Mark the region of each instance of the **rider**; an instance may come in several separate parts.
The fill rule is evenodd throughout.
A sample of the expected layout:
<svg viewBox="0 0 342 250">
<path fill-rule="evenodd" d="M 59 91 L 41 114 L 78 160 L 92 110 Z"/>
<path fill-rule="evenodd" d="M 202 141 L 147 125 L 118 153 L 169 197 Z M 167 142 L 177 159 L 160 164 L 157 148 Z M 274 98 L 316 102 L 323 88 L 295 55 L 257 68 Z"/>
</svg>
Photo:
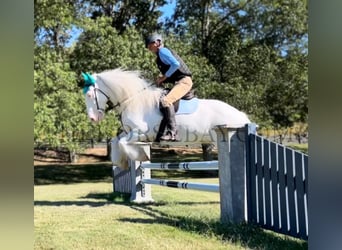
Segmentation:
<svg viewBox="0 0 342 250">
<path fill-rule="evenodd" d="M 175 112 L 173 103 L 180 99 L 187 94 L 188 94 L 191 89 L 193 84 L 190 70 L 181 58 L 171 49 L 164 47 L 161 35 L 157 34 L 153 34 L 148 36 L 145 42 L 145 45 L 148 50 L 156 54 L 156 63 L 162 75 L 157 78 L 156 83 L 159 86 L 165 83 L 171 83 L 175 85 L 168 94 L 162 97 L 161 102 L 162 107 L 161 109 L 164 116 L 163 120 L 167 124 L 168 130 L 164 135 L 164 128 L 157 133 L 156 141 L 162 140 L 167 141 L 175 141 L 177 132 L 176 127 Z"/>
</svg>

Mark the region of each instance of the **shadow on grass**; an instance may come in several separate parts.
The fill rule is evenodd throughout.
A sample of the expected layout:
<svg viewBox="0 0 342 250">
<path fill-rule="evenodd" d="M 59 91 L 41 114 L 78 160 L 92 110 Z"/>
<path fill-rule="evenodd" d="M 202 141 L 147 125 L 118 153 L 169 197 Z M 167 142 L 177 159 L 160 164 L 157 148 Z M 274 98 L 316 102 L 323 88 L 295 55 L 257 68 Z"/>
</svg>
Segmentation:
<svg viewBox="0 0 342 250">
<path fill-rule="evenodd" d="M 130 201 L 130 194 L 118 193 L 90 193 L 87 195 L 79 198 L 83 199 L 87 199 L 89 200 L 73 201 L 42 201 L 40 200 L 34 201 L 34 206 L 85 206 L 98 207 L 106 205 L 115 203 L 119 204 L 123 204 L 127 205 L 131 204 Z M 90 201 L 89 199 L 94 199 L 94 201 Z M 96 199 L 98 200 L 100 201 L 96 201 Z"/>
<path fill-rule="evenodd" d="M 139 205 L 131 205 L 130 207 L 151 217 L 146 219 L 142 218 L 124 218 L 119 221 L 126 222 L 148 224 L 153 224 L 157 223 L 175 227 L 181 230 L 198 233 L 204 235 L 214 235 L 222 241 L 236 243 L 240 244 L 244 247 L 254 249 L 268 249 L 272 250 L 277 249 L 282 249 L 286 250 L 291 249 L 307 249 L 308 247 L 307 242 L 287 236 L 274 233 L 263 229 L 255 225 L 245 223 L 237 224 L 228 223 L 223 224 L 218 221 L 205 221 L 183 216 L 177 216 L 162 212 L 156 209 L 155 205 L 147 204 L 141 204 Z M 192 206 L 191 202 L 185 205 Z"/>
<path fill-rule="evenodd" d="M 60 184 L 70 184 L 74 183 L 95 182 L 112 182 L 112 165 L 109 163 L 103 163 L 99 164 L 95 164 L 73 165 L 42 165 L 34 166 L 34 185 Z"/>
<path fill-rule="evenodd" d="M 272 250 L 277 249 L 307 249 L 308 245 L 307 242 L 287 236 L 271 232 L 254 225 L 245 223 L 237 224 L 223 224 L 215 220 L 210 220 L 212 221 L 195 219 L 188 216 L 175 216 L 175 215 L 159 211 L 157 207 L 170 205 L 170 202 L 165 201 L 159 202 L 138 204 L 130 202 L 130 194 L 126 194 L 116 192 L 112 193 L 91 193 L 81 198 L 90 199 L 107 199 L 109 203 L 126 205 L 150 217 L 151 218 L 124 218 L 119 220 L 122 222 L 136 223 L 143 224 L 153 224 L 157 223 L 175 227 L 181 230 L 192 232 L 208 236 L 209 235 L 213 235 L 222 241 L 236 243 L 240 244 L 244 247 L 254 249 L 268 249 Z M 176 202 L 179 205 L 189 206 L 188 210 L 194 205 L 199 205 L 216 204 L 220 202 L 194 202 L 189 201 L 185 202 Z M 108 203 L 102 202 L 103 205 Z"/>
<path fill-rule="evenodd" d="M 120 204 L 130 206 L 137 204 L 130 201 L 130 194 L 114 192 L 112 193 L 90 193 L 85 196 L 79 198 L 84 199 L 92 199 L 96 200 L 97 199 L 102 201 L 91 201 L 87 200 L 81 201 L 38 201 L 40 200 L 34 201 L 34 206 L 74 206 L 72 205 L 81 206 L 88 206 L 97 207 L 110 204 Z M 177 204 L 184 205 L 204 205 L 217 204 L 220 202 L 177 202 Z M 163 202 L 159 202 L 147 203 L 141 204 L 141 206 L 154 205 L 152 206 L 156 207 L 168 205 L 171 203 L 162 201 Z"/>
<path fill-rule="evenodd" d="M 157 223 L 175 227 L 181 230 L 192 232 L 207 236 L 212 235 L 224 242 L 230 242 L 240 244 L 244 247 L 254 249 L 308 249 L 307 242 L 296 239 L 291 237 L 278 234 L 265 230 L 255 225 L 243 223 L 239 224 L 223 224 L 216 220 L 201 220 L 196 218 L 192 218 L 188 216 L 179 216 L 160 211 L 157 207 L 171 205 L 170 202 L 165 201 L 150 203 L 137 204 L 130 201 L 130 194 L 114 192 L 115 193 L 91 193 L 80 198 L 87 199 L 94 199 L 95 201 L 86 200 L 82 201 L 35 201 L 34 206 L 87 206 L 98 207 L 110 204 L 119 204 L 128 206 L 133 209 L 150 217 L 151 218 L 123 218 L 119 220 L 123 222 L 144 224 L 153 224 Z M 189 206 L 188 210 L 194 205 L 216 204 L 220 202 L 195 202 L 187 201 L 185 202 L 177 202 L 177 205 Z"/>
<path fill-rule="evenodd" d="M 151 218 L 124 218 L 119 220 L 123 222 L 146 224 L 153 224 L 157 223 L 175 227 L 185 231 L 194 232 L 204 235 L 214 235 L 223 241 L 227 241 L 235 243 L 239 243 L 243 246 L 248 248 L 255 249 L 304 249 L 308 248 L 307 242 L 290 237 L 274 233 L 263 229 L 255 225 L 243 223 L 239 224 L 223 224 L 216 220 L 206 221 L 196 219 L 186 216 L 175 216 L 175 215 L 159 211 L 157 207 L 170 205 L 170 203 L 166 201 L 159 202 L 138 204 L 130 202 L 130 194 L 117 193 L 107 194 L 109 193 L 94 194 L 90 193 L 85 198 L 109 199 L 110 202 L 126 205 L 140 212 L 149 216 Z M 203 205 L 220 203 L 218 202 L 190 202 L 177 202 L 177 204 L 191 207 L 196 204 Z"/>
<path fill-rule="evenodd" d="M 106 205 L 111 204 L 111 202 L 103 201 L 63 201 L 41 201 L 37 200 L 39 201 L 34 201 L 34 206 L 50 206 L 55 207 L 62 206 L 83 206 L 100 207 Z"/>
<path fill-rule="evenodd" d="M 42 201 L 40 200 L 34 201 L 34 206 L 85 206 L 98 207 L 110 204 L 113 204 L 114 199 L 116 204 L 117 203 L 123 203 L 128 204 L 129 202 L 129 195 L 127 194 L 104 193 L 91 193 L 83 197 L 79 197 L 82 199 L 87 199 L 89 200 L 69 201 Z M 94 201 L 90 200 L 88 199 L 94 199 Z"/>
<path fill-rule="evenodd" d="M 138 204 L 130 201 L 131 194 L 116 192 L 112 192 L 114 193 L 91 193 L 81 198 L 90 199 L 88 198 L 95 199 L 107 199 L 108 201 L 109 202 L 117 204 L 122 204 L 132 206 L 136 206 L 135 205 L 144 207 L 147 206 L 152 205 L 153 207 L 166 206 L 170 204 L 170 202 L 164 201 L 157 201 L 148 203 Z M 219 202 L 218 201 L 214 201 L 206 202 L 207 201 L 199 202 L 194 202 L 188 201 L 190 202 L 177 202 L 177 204 L 184 205 L 195 205 L 199 204 L 202 205 L 219 204 Z"/>
</svg>

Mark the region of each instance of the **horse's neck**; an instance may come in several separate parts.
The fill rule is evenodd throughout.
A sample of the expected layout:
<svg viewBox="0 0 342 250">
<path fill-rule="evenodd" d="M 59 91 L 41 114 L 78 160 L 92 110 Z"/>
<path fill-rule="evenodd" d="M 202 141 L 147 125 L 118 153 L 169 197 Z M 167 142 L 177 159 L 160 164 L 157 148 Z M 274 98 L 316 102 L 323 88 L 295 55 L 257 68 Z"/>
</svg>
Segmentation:
<svg viewBox="0 0 342 250">
<path fill-rule="evenodd" d="M 100 81 L 97 81 L 98 87 L 99 88 L 105 92 L 113 103 L 114 104 L 118 102 L 119 101 L 118 98 L 117 94 L 111 89 L 109 85 L 107 85 L 104 79 L 103 79 L 99 76 L 97 76 Z"/>
<path fill-rule="evenodd" d="M 118 105 L 117 107 L 120 114 L 125 108 L 125 107 L 122 102 L 129 99 L 128 98 L 123 90 L 119 91 L 114 91 L 111 87 L 111 86 L 107 84 L 105 80 L 100 77 L 99 76 L 100 81 L 98 81 L 98 88 L 99 88 L 105 92 L 108 96 L 113 105 Z"/>
<path fill-rule="evenodd" d="M 154 88 L 145 88 L 147 89 L 142 89 L 137 91 L 136 93 L 131 96 L 123 103 L 125 107 L 124 107 L 128 112 L 146 114 L 150 112 L 155 112 L 155 109 L 157 109 L 158 104 L 161 93 L 162 92 L 158 89 Z"/>
<path fill-rule="evenodd" d="M 139 82 L 135 85 L 135 81 L 143 81 L 139 78 L 129 79 L 124 78 L 122 79 L 115 79 L 118 81 L 114 81 L 108 77 L 108 75 L 99 76 L 99 88 L 103 88 L 103 90 L 107 93 L 114 105 L 119 104 L 118 110 L 120 113 L 126 110 L 133 113 L 138 112 L 145 113 L 147 109 L 147 111 L 152 109 L 158 105 L 159 99 L 161 95 L 162 90 L 154 87 L 150 87 L 145 84 Z M 126 81 L 125 85 L 122 83 Z"/>
<path fill-rule="evenodd" d="M 159 111 L 158 103 L 160 95 L 159 89 L 153 89 L 151 93 L 150 90 L 146 90 L 146 94 L 145 92 L 140 93 L 132 102 L 131 101 L 125 110 L 124 108 L 121 114 L 121 119 L 122 123 L 125 127 L 125 131 L 129 131 L 133 129 L 138 129 L 146 133 L 150 133 L 155 128 L 156 124 L 159 124 L 162 117 Z"/>
</svg>

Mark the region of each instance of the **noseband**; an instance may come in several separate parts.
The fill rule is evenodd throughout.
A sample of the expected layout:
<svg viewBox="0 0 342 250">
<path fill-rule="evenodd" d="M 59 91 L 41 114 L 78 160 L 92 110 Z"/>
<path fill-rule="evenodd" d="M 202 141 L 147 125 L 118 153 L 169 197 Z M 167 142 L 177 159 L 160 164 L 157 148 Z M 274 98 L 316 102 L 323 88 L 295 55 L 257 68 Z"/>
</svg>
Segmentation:
<svg viewBox="0 0 342 250">
<path fill-rule="evenodd" d="M 94 88 L 95 101 L 96 103 L 97 109 L 98 111 L 102 111 L 104 113 L 109 110 L 117 107 L 121 105 L 120 104 L 119 102 L 115 105 L 114 106 L 112 102 L 109 97 L 109 96 L 100 89 L 98 88 Z M 109 108 L 105 109 L 99 107 L 97 95 L 96 91 L 98 91 L 102 94 L 107 98 L 107 102 L 106 103 L 108 104 Z"/>
</svg>

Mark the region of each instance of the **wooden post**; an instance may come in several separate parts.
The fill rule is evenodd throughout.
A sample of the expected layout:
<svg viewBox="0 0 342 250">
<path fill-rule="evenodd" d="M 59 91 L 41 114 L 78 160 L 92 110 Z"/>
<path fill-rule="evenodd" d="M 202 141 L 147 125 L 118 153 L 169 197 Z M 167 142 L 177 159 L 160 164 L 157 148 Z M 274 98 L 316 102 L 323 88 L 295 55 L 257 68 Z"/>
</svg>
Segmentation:
<svg viewBox="0 0 342 250">
<path fill-rule="evenodd" d="M 247 217 L 246 212 L 246 191 L 245 187 L 246 182 L 245 177 L 246 172 L 245 161 L 245 127 L 237 128 L 232 128 L 225 126 L 217 126 L 215 129 L 217 135 L 218 151 L 219 173 L 220 196 L 221 216 L 220 218 L 222 223 L 227 223 L 231 222 L 238 223 L 245 221 Z"/>
</svg>

